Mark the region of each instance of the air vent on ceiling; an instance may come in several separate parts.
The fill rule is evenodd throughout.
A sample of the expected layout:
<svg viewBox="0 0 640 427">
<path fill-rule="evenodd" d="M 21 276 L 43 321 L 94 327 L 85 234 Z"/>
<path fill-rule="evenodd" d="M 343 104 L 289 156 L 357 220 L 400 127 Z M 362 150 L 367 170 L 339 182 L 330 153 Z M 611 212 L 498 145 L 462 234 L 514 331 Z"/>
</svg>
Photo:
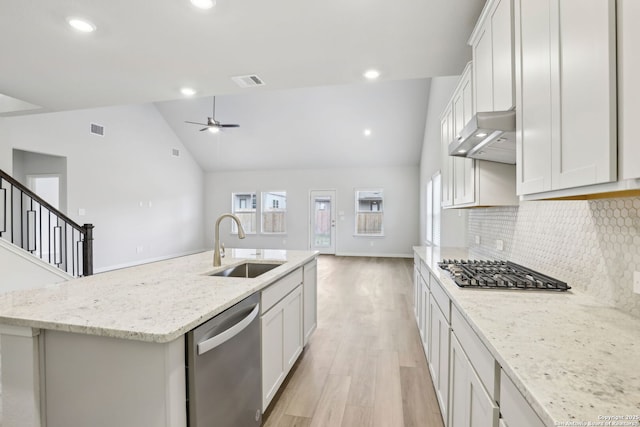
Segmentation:
<svg viewBox="0 0 640 427">
<path fill-rule="evenodd" d="M 91 123 L 90 126 L 90 133 L 94 135 L 103 136 L 104 136 L 104 126 L 93 123 Z"/>
<path fill-rule="evenodd" d="M 176 148 L 173 148 L 172 151 L 172 156 L 177 157 L 181 156 L 180 155 L 180 150 Z"/>
<path fill-rule="evenodd" d="M 265 82 L 261 78 L 256 75 L 247 75 L 243 76 L 237 76 L 231 77 L 236 84 L 242 88 L 245 88 L 265 85 Z"/>
</svg>

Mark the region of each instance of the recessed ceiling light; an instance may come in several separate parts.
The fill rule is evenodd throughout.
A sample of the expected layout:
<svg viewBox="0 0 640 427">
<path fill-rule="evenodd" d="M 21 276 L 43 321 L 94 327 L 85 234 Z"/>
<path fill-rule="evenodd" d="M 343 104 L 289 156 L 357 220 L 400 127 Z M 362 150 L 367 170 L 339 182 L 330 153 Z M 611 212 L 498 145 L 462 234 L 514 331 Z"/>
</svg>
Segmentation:
<svg viewBox="0 0 640 427">
<path fill-rule="evenodd" d="M 192 96 L 196 94 L 197 93 L 195 89 L 188 87 L 184 87 L 180 89 L 180 92 L 185 96 Z"/>
<path fill-rule="evenodd" d="M 76 17 L 71 17 L 66 20 L 70 26 L 79 32 L 88 33 L 94 32 L 96 30 L 96 26 L 91 22 L 85 19 Z"/>
<path fill-rule="evenodd" d="M 479 133 L 474 136 L 481 138 L 482 138 L 487 136 L 487 133 L 481 132 L 483 133 Z"/>
<path fill-rule="evenodd" d="M 191 3 L 196 7 L 202 9 L 211 9 L 214 5 L 215 7 L 215 0 L 191 0 Z"/>
<path fill-rule="evenodd" d="M 379 71 L 374 69 L 369 69 L 371 70 L 368 70 L 363 74 L 365 78 L 370 79 L 368 80 L 373 80 L 377 79 L 380 75 L 380 73 Z"/>
<path fill-rule="evenodd" d="M 461 149 L 457 151 L 458 153 L 463 154 L 467 152 L 465 151 L 467 150 Z"/>
<path fill-rule="evenodd" d="M 363 134 L 366 137 L 370 136 L 372 133 L 371 129 L 364 129 Z"/>
</svg>

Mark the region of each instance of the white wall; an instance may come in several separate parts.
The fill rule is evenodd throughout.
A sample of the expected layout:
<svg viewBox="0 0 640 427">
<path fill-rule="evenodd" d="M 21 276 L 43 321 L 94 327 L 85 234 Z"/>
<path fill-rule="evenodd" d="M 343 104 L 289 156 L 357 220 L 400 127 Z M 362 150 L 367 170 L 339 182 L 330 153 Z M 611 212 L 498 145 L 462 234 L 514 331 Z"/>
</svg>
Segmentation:
<svg viewBox="0 0 640 427">
<path fill-rule="evenodd" d="M 419 240 L 422 245 L 426 244 L 425 240 L 426 226 L 426 185 L 433 175 L 441 170 L 440 116 L 449 101 L 460 76 L 432 78 L 431 83 L 425 130 L 425 135 L 422 150 L 420 166 L 420 173 Z M 442 210 L 441 217 L 441 246 L 456 247 L 464 247 L 467 243 L 467 211 L 458 209 Z"/>
<path fill-rule="evenodd" d="M 0 293 L 18 290 L 23 290 L 40 288 L 50 284 L 59 283 L 73 278 L 60 270 L 41 261 L 37 258 L 30 255 L 18 247 L 11 244 L 0 238 L 0 270 L 2 273 L 0 280 Z"/>
<path fill-rule="evenodd" d="M 171 130 L 153 105 L 145 104 L 13 117 L 0 119 L 0 168 L 12 174 L 12 149 L 16 149 L 67 157 L 68 216 L 77 223 L 94 223 L 94 267 L 98 271 L 197 251 L 203 249 L 203 172 Z M 90 135 L 89 130 L 91 122 L 105 126 L 105 137 Z M 180 150 L 180 157 L 172 157 L 172 147 Z M 78 216 L 80 207 L 86 211 L 86 216 Z"/>
<path fill-rule="evenodd" d="M 230 233 L 231 227 L 230 219 L 221 222 L 221 240 L 227 247 L 308 249 L 309 191 L 332 189 L 337 190 L 337 212 L 344 212 L 343 216 L 338 215 L 337 224 L 336 253 L 340 255 L 411 256 L 411 247 L 417 244 L 419 202 L 418 197 L 419 170 L 417 166 L 390 168 L 327 169 L 311 170 L 275 170 L 207 173 L 205 179 L 206 244 L 213 248 L 214 222 L 220 214 L 231 211 L 231 193 L 242 191 L 260 191 L 287 190 L 287 234 L 283 236 L 248 235 L 246 239 L 240 240 Z M 354 188 L 384 188 L 384 237 L 354 237 L 355 218 L 354 209 Z"/>
</svg>

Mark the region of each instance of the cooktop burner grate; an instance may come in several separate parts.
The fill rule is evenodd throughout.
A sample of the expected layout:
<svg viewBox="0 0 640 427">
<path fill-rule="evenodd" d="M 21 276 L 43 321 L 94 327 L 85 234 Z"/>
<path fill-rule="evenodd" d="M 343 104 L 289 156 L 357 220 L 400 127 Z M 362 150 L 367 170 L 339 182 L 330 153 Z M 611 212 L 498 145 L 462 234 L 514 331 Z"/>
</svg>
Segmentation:
<svg viewBox="0 0 640 427">
<path fill-rule="evenodd" d="M 438 264 L 440 268 L 449 272 L 457 285 L 461 287 L 473 287 L 478 288 L 501 289 L 545 290 L 565 291 L 572 288 L 566 283 L 509 261 L 488 261 L 466 260 L 444 260 Z"/>
</svg>

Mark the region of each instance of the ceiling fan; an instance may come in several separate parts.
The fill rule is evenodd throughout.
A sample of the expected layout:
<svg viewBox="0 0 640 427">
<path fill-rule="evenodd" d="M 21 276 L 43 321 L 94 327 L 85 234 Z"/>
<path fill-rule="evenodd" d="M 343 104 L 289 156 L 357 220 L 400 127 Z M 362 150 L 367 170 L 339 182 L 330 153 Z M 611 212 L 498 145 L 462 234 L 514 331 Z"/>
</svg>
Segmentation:
<svg viewBox="0 0 640 427">
<path fill-rule="evenodd" d="M 221 123 L 215 119 L 215 95 L 213 98 L 213 106 L 212 117 L 207 117 L 207 123 L 202 123 L 189 121 L 185 121 L 185 123 L 194 124 L 200 125 L 205 127 L 199 130 L 202 131 L 208 130 L 212 133 L 218 133 L 221 129 L 228 128 L 238 128 L 240 124 L 225 124 Z"/>
</svg>

